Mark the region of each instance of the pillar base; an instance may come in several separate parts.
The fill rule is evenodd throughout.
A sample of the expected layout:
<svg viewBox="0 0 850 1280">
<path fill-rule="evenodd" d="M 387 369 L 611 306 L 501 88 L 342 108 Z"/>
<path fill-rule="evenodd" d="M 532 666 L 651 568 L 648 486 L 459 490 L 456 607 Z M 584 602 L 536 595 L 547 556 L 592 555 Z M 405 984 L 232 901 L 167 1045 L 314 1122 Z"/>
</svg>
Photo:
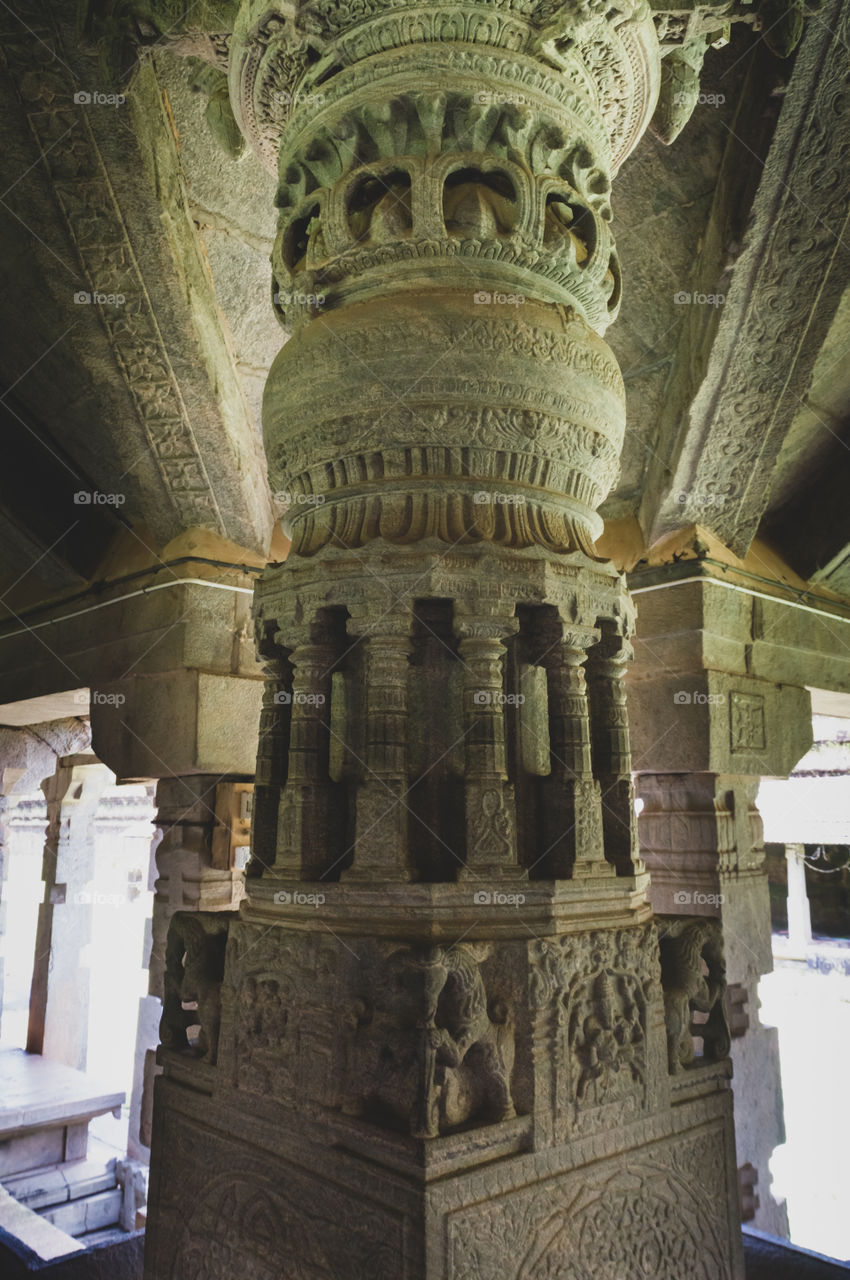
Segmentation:
<svg viewBox="0 0 850 1280">
<path fill-rule="evenodd" d="M 689 985 L 699 973 L 699 947 L 660 964 L 656 927 L 632 914 L 625 924 L 558 928 L 529 927 L 536 912 L 482 904 L 483 922 L 476 931 L 446 909 L 443 941 L 427 935 L 411 912 L 403 934 L 398 914 L 385 936 L 338 930 L 346 916 L 336 901 L 296 905 L 275 926 L 255 921 L 256 901 L 171 945 L 164 1021 L 169 1047 L 158 1051 L 164 1074 L 156 1083 L 146 1280 L 279 1280 L 282 1262 L 301 1280 L 561 1280 L 743 1280 L 729 1061 L 702 1059 L 668 1070 L 666 1017 L 671 1007 L 687 1020 Z M 183 1002 L 196 1001 L 201 1034 L 179 1046 Z M 214 977 L 227 928 L 223 977 Z M 417 892 L 385 886 L 385 898 Z"/>
<path fill-rule="evenodd" d="M 157 1081 L 154 1141 L 161 1154 L 153 1169 L 145 1276 L 149 1279 L 279 1280 L 283 1258 L 301 1280 L 545 1280 L 554 1275 L 586 1280 L 736 1280 L 743 1276 L 729 1092 L 719 1070 L 705 1069 L 691 1076 L 670 1108 L 631 1125 L 544 1151 L 535 1151 L 528 1116 L 430 1142 L 370 1132 L 362 1122 L 341 1115 L 333 1124 L 279 1109 L 269 1100 L 240 1103 L 235 1089 L 217 1101 L 212 1122 L 209 1098 L 168 1078 Z"/>
</svg>

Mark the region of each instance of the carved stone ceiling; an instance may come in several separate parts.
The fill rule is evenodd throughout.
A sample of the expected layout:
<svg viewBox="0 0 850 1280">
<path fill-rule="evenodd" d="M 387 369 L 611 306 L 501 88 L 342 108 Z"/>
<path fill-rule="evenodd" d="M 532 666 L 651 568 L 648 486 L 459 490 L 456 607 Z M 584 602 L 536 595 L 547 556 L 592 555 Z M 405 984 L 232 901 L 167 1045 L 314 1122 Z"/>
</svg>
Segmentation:
<svg viewBox="0 0 850 1280">
<path fill-rule="evenodd" d="M 145 58 L 126 105 L 76 108 L 72 94 L 79 79 L 91 84 L 94 54 L 81 51 L 69 20 L 58 37 L 44 6 L 28 5 L 27 21 L 36 34 L 11 31 L 0 81 L 1 130 L 8 176 L 0 203 L 3 243 L 0 270 L 7 338 L 0 351 L 0 376 L 9 390 L 2 403 L 13 454 L 0 507 L 0 579 L 13 582 L 25 564 L 43 556 L 35 572 L 46 593 L 86 581 L 123 522 L 155 549 L 197 524 L 261 554 L 268 550 L 273 508 L 265 477 L 258 415 L 266 372 L 283 338 L 271 312 L 269 257 L 274 230 L 273 181 L 250 152 L 234 159 L 215 141 L 204 119 L 208 96 L 193 89 L 198 65 L 169 50 Z M 692 414 L 692 403 L 712 371 L 716 336 L 730 320 L 723 305 L 693 300 L 731 294 L 739 254 L 754 232 L 747 224 L 793 65 L 770 56 L 747 28 L 734 28 L 730 45 L 708 53 L 696 114 L 671 148 L 648 134 L 624 166 L 614 186 L 614 222 L 624 275 L 623 311 L 607 337 L 623 369 L 628 395 L 628 428 L 619 483 L 602 511 L 610 519 L 638 515 L 648 539 L 691 521 L 710 524 L 715 512 L 678 511 L 676 487 L 688 469 L 691 484 L 716 422 Z M 800 573 L 850 594 L 847 560 L 846 469 L 850 325 L 835 296 L 820 321 L 823 332 L 807 358 L 793 420 L 772 444 L 758 493 L 747 490 L 748 519 L 730 518 L 725 540 L 745 548 L 765 507 L 763 531 Z M 92 288 L 129 295 L 113 316 L 73 299 Z M 124 494 L 124 502 L 95 511 L 72 504 L 79 489 Z M 811 272 L 823 270 L 829 246 L 813 246 Z M 752 288 L 769 296 L 776 281 L 754 272 Z M 829 335 L 808 394 L 808 377 L 827 329 Z M 41 515 L 33 468 L 50 500 Z M 62 541 L 66 518 L 77 523 L 75 539 Z M 784 142 L 790 164 L 798 141 L 796 133 Z"/>
</svg>

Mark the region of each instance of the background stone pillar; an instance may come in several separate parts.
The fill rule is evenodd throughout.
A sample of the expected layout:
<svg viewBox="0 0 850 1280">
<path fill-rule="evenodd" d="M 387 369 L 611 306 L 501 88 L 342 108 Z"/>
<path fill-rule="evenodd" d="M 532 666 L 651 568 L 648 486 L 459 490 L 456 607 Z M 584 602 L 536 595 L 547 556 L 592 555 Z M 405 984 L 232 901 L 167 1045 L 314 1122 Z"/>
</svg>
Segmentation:
<svg viewBox="0 0 850 1280">
<path fill-rule="evenodd" d="M 805 846 L 797 844 L 788 844 L 785 851 L 787 870 L 788 955 L 805 960 L 807 949 L 812 941 L 811 915 L 805 873 Z"/>
<path fill-rule="evenodd" d="M 639 818 L 641 852 L 651 876 L 650 899 L 656 912 L 713 916 L 722 922 L 725 947 L 738 1166 L 753 1166 L 759 1205 L 752 1220 L 756 1228 L 784 1236 L 788 1231 L 786 1208 L 771 1195 L 770 1157 L 784 1137 L 777 1031 L 759 1022 L 759 979 L 773 968 L 769 895 L 762 824 L 755 800 L 762 776 L 786 776 L 809 747 L 812 735 L 810 697 L 804 688 L 770 682 L 767 669 L 754 674 L 753 605 L 744 592 L 731 591 L 707 577 L 701 581 L 657 587 L 638 595 L 639 623 L 629 687 L 637 794 L 643 805 Z"/>
<path fill-rule="evenodd" d="M 0 1022 L 2 1018 L 4 957 L 4 918 L 8 907 L 4 895 L 4 887 L 8 871 L 8 835 L 6 815 L 8 799 L 13 794 L 25 794 L 39 790 L 45 779 L 54 774 L 59 757 L 84 749 L 90 744 L 90 731 L 87 721 L 73 718 L 39 724 L 37 733 L 28 727 L 16 728 L 0 727 Z"/>
<path fill-rule="evenodd" d="M 151 850 L 151 870 L 154 895 L 151 928 L 143 964 L 149 969 L 149 993 L 140 1000 L 134 1076 L 130 1100 L 128 1154 L 135 1159 L 148 1159 L 150 1145 L 154 1079 L 157 1073 L 155 1051 L 159 1042 L 164 986 L 167 936 L 171 917 L 178 911 L 233 911 L 244 897 L 244 867 L 213 866 L 213 835 L 216 823 L 216 789 L 228 780 L 214 774 L 159 779 L 156 791 L 157 812 Z"/>
<path fill-rule="evenodd" d="M 27 1043 L 27 1052 L 38 1053 L 75 1069 L 86 1070 L 87 1056 L 90 974 L 89 944 L 91 939 L 94 870 L 94 820 L 102 793 L 115 777 L 95 757 L 77 756 L 60 760 L 55 774 L 42 785 L 47 803 L 48 825 L 43 859 L 44 903 L 40 906 Z"/>
</svg>

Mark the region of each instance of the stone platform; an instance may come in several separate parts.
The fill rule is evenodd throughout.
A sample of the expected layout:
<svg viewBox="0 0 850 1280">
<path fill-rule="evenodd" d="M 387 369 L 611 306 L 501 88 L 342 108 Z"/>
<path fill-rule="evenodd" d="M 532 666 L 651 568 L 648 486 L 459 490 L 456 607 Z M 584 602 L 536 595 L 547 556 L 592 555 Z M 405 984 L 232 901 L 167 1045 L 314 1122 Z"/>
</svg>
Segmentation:
<svg viewBox="0 0 850 1280">
<path fill-rule="evenodd" d="M 83 1073 L 19 1049 L 0 1050 L 0 1180 L 23 1172 L 75 1160 L 84 1160 L 87 1155 L 89 1122 L 97 1116 L 120 1109 L 125 1099 L 124 1092 L 107 1087 Z"/>
</svg>

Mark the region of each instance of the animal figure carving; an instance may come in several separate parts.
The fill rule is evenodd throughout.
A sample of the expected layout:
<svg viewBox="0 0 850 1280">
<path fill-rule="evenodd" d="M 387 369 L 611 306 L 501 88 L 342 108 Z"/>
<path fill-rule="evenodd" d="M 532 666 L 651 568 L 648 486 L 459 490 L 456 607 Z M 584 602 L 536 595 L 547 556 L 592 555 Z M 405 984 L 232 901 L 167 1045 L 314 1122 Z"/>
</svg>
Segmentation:
<svg viewBox="0 0 850 1280">
<path fill-rule="evenodd" d="M 471 1109 L 477 1119 L 496 1122 L 515 1116 L 510 1084 L 514 1058 L 513 1032 L 505 1003 L 497 998 L 489 1002 L 479 962 L 486 957 L 486 949 L 470 945 L 434 950 L 426 967 L 425 1077 L 423 1093 L 424 1114 L 420 1117 L 420 1136 L 432 1136 L 471 1117 L 463 1113 Z"/>
<path fill-rule="evenodd" d="M 669 1071 L 674 1074 L 693 1064 L 695 1057 L 694 1036 L 702 1036 L 705 1058 L 711 1061 L 722 1059 L 729 1054 L 731 1038 L 724 1002 L 726 978 L 722 933 L 719 921 L 707 918 L 685 918 L 669 922 L 659 938 L 666 1021 Z M 693 1023 L 693 1012 L 707 1014 L 705 1023 Z"/>
<path fill-rule="evenodd" d="M 181 1049 L 194 1048 L 206 1061 L 216 1062 L 220 1022 L 220 991 L 223 978 L 227 931 L 235 913 L 216 912 L 212 913 L 178 912 L 171 918 L 167 941 L 163 1009 L 160 1025 L 160 1038 L 164 1047 Z M 188 1028 L 194 1025 L 200 1026 L 196 1045 L 190 1045 L 187 1034 Z M 196 1009 L 187 1009 L 185 1005 L 195 1005 Z"/>
</svg>

